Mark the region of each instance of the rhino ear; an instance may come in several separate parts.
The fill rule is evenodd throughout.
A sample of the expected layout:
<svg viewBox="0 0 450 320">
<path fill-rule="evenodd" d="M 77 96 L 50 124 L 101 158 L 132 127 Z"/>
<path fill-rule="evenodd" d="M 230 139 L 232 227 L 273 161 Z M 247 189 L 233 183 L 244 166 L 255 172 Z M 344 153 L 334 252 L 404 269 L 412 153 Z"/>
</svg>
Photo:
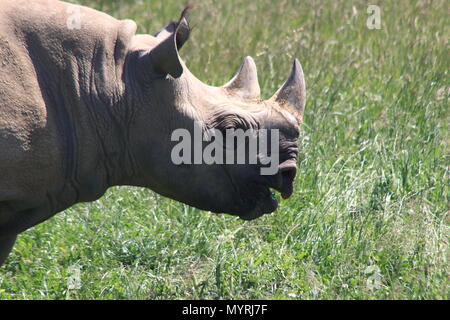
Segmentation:
<svg viewBox="0 0 450 320">
<path fill-rule="evenodd" d="M 260 99 L 260 89 L 258 81 L 257 73 L 257 69 L 254 60 L 249 56 L 247 56 L 241 66 L 237 74 L 227 83 L 222 87 L 234 94 L 247 99 Z"/>
<path fill-rule="evenodd" d="M 282 106 L 292 107 L 301 117 L 303 115 L 306 99 L 306 89 L 304 76 L 301 64 L 296 58 L 292 67 L 291 73 L 288 79 L 282 86 L 275 94 L 271 99 L 275 100 L 275 101 Z"/>
<path fill-rule="evenodd" d="M 182 17 L 178 23 L 178 25 L 175 31 L 175 39 L 176 45 L 178 50 L 182 49 L 181 48 L 185 43 L 188 39 L 190 35 L 191 29 L 187 20 L 185 17 Z"/>
<path fill-rule="evenodd" d="M 177 22 L 176 21 L 172 21 L 168 24 L 162 29 L 155 34 L 155 37 L 162 40 L 172 35 L 175 31 L 177 26 Z"/>
<path fill-rule="evenodd" d="M 173 32 L 169 34 L 170 27 L 170 23 L 168 29 L 164 29 L 160 32 L 159 32 L 157 37 L 161 39 L 161 41 L 158 45 L 148 52 L 144 54 L 141 58 L 142 63 L 144 66 L 143 70 L 152 70 L 157 73 L 165 76 L 170 75 L 175 78 L 178 78 L 183 72 L 183 67 L 178 52 L 189 37 L 190 31 L 190 27 L 185 17 L 181 18 Z"/>
<path fill-rule="evenodd" d="M 163 40 L 175 33 L 176 31 L 178 32 L 177 39 L 177 45 L 178 51 L 187 40 L 189 36 L 191 30 L 189 26 L 188 22 L 185 17 L 189 12 L 195 8 L 195 4 L 190 4 L 186 6 L 182 12 L 178 21 L 172 21 L 169 23 L 162 29 L 155 34 L 156 38 Z"/>
</svg>

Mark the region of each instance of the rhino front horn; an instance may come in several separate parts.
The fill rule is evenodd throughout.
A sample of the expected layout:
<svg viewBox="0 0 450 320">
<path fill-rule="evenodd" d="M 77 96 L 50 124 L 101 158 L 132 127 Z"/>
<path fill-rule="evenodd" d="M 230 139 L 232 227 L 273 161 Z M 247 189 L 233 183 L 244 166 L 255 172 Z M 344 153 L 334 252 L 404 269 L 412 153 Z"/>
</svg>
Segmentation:
<svg viewBox="0 0 450 320">
<path fill-rule="evenodd" d="M 229 91 L 235 95 L 239 96 L 246 99 L 260 99 L 260 89 L 258 81 L 257 72 L 256 66 L 254 60 L 249 56 L 247 56 L 241 66 L 237 74 L 227 83 L 222 87 Z"/>
<path fill-rule="evenodd" d="M 180 77 L 183 72 L 183 67 L 179 56 L 178 51 L 188 39 L 190 32 L 190 28 L 186 19 L 183 16 L 178 23 L 175 30 L 171 33 L 166 29 L 165 32 L 164 37 L 159 37 L 162 41 L 151 50 L 143 55 L 141 58 L 142 70 L 147 72 L 152 71 L 163 76 L 170 75 L 174 78 Z"/>
<path fill-rule="evenodd" d="M 297 112 L 300 117 L 303 116 L 304 109 L 306 100 L 306 89 L 304 76 L 301 64 L 296 58 L 293 64 L 291 73 L 288 79 L 282 86 L 275 94 L 271 99 L 275 100 L 279 105 L 288 107 L 293 108 Z"/>
</svg>

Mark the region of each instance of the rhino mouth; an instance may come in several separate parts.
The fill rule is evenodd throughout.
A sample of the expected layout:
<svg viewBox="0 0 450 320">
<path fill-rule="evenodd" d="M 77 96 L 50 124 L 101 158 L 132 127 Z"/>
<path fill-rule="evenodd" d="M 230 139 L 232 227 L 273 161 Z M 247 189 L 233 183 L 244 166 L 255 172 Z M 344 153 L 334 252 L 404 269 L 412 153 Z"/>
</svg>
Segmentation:
<svg viewBox="0 0 450 320">
<path fill-rule="evenodd" d="M 258 186 L 258 191 L 254 190 L 252 195 L 247 200 L 247 202 L 251 208 L 250 210 L 240 215 L 239 217 L 244 220 L 253 220 L 260 217 L 265 214 L 269 214 L 274 212 L 278 207 L 278 201 L 275 197 L 275 194 L 267 187 L 262 186 Z"/>
<path fill-rule="evenodd" d="M 280 169 L 278 174 L 274 176 L 260 177 L 259 181 L 251 185 L 249 189 L 250 190 L 250 195 L 247 199 L 247 203 L 251 204 L 252 209 L 243 214 L 239 217 L 244 220 L 252 220 L 262 216 L 263 215 L 273 213 L 278 207 L 279 203 L 275 196 L 275 192 L 280 192 L 282 199 L 287 199 L 293 194 L 294 181 L 296 173 L 296 165 L 290 165 L 280 168 Z"/>
</svg>

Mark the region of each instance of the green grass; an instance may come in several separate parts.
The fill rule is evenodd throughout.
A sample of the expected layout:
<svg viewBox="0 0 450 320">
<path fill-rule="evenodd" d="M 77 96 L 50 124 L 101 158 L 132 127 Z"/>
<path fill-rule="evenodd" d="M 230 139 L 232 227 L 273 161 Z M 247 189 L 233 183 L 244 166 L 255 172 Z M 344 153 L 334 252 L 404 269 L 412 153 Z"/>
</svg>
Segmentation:
<svg viewBox="0 0 450 320">
<path fill-rule="evenodd" d="M 449 299 L 449 122 L 449 1 L 371 1 L 381 7 L 381 30 L 369 30 L 366 26 L 368 2 L 359 0 L 345 1 L 200 1 L 190 16 L 194 29 L 191 38 L 182 51 L 182 56 L 193 73 L 209 84 L 220 85 L 229 80 L 247 54 L 255 58 L 264 97 L 270 97 L 286 78 L 294 56 L 302 61 L 308 88 L 308 98 L 301 144 L 303 154 L 300 160 L 295 193 L 276 213 L 251 222 L 197 210 L 142 189 L 124 187 L 112 189 L 98 202 L 78 205 L 21 235 L 7 264 L 0 270 L 0 298 L 5 299 L 170 299 L 191 298 L 222 299 Z M 183 6 L 176 0 L 111 1 L 86 1 L 79 2 L 101 10 L 120 18 L 133 18 L 138 24 L 140 33 L 153 33 L 179 14 Z M 69 266 L 81 267 L 81 289 L 68 290 Z"/>
</svg>

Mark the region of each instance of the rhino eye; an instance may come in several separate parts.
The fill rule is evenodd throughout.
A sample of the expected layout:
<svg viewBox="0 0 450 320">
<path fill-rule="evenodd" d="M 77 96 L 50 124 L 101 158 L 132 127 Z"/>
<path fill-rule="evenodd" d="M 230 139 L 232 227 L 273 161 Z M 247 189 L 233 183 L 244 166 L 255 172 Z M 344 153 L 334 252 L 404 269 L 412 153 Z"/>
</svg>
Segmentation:
<svg viewBox="0 0 450 320">
<path fill-rule="evenodd" d="M 300 136 L 300 132 L 298 128 L 289 128 L 289 131 L 288 129 L 285 135 L 286 136 L 294 140 L 298 140 L 299 136 Z"/>
<path fill-rule="evenodd" d="M 238 115 L 233 114 L 231 115 L 221 115 L 214 117 L 214 119 L 210 124 L 210 128 L 214 128 L 221 131 L 223 133 L 225 133 L 227 129 L 233 129 L 235 130 L 240 129 L 244 130 L 244 131 L 254 127 L 248 120 L 243 117 Z"/>
</svg>

